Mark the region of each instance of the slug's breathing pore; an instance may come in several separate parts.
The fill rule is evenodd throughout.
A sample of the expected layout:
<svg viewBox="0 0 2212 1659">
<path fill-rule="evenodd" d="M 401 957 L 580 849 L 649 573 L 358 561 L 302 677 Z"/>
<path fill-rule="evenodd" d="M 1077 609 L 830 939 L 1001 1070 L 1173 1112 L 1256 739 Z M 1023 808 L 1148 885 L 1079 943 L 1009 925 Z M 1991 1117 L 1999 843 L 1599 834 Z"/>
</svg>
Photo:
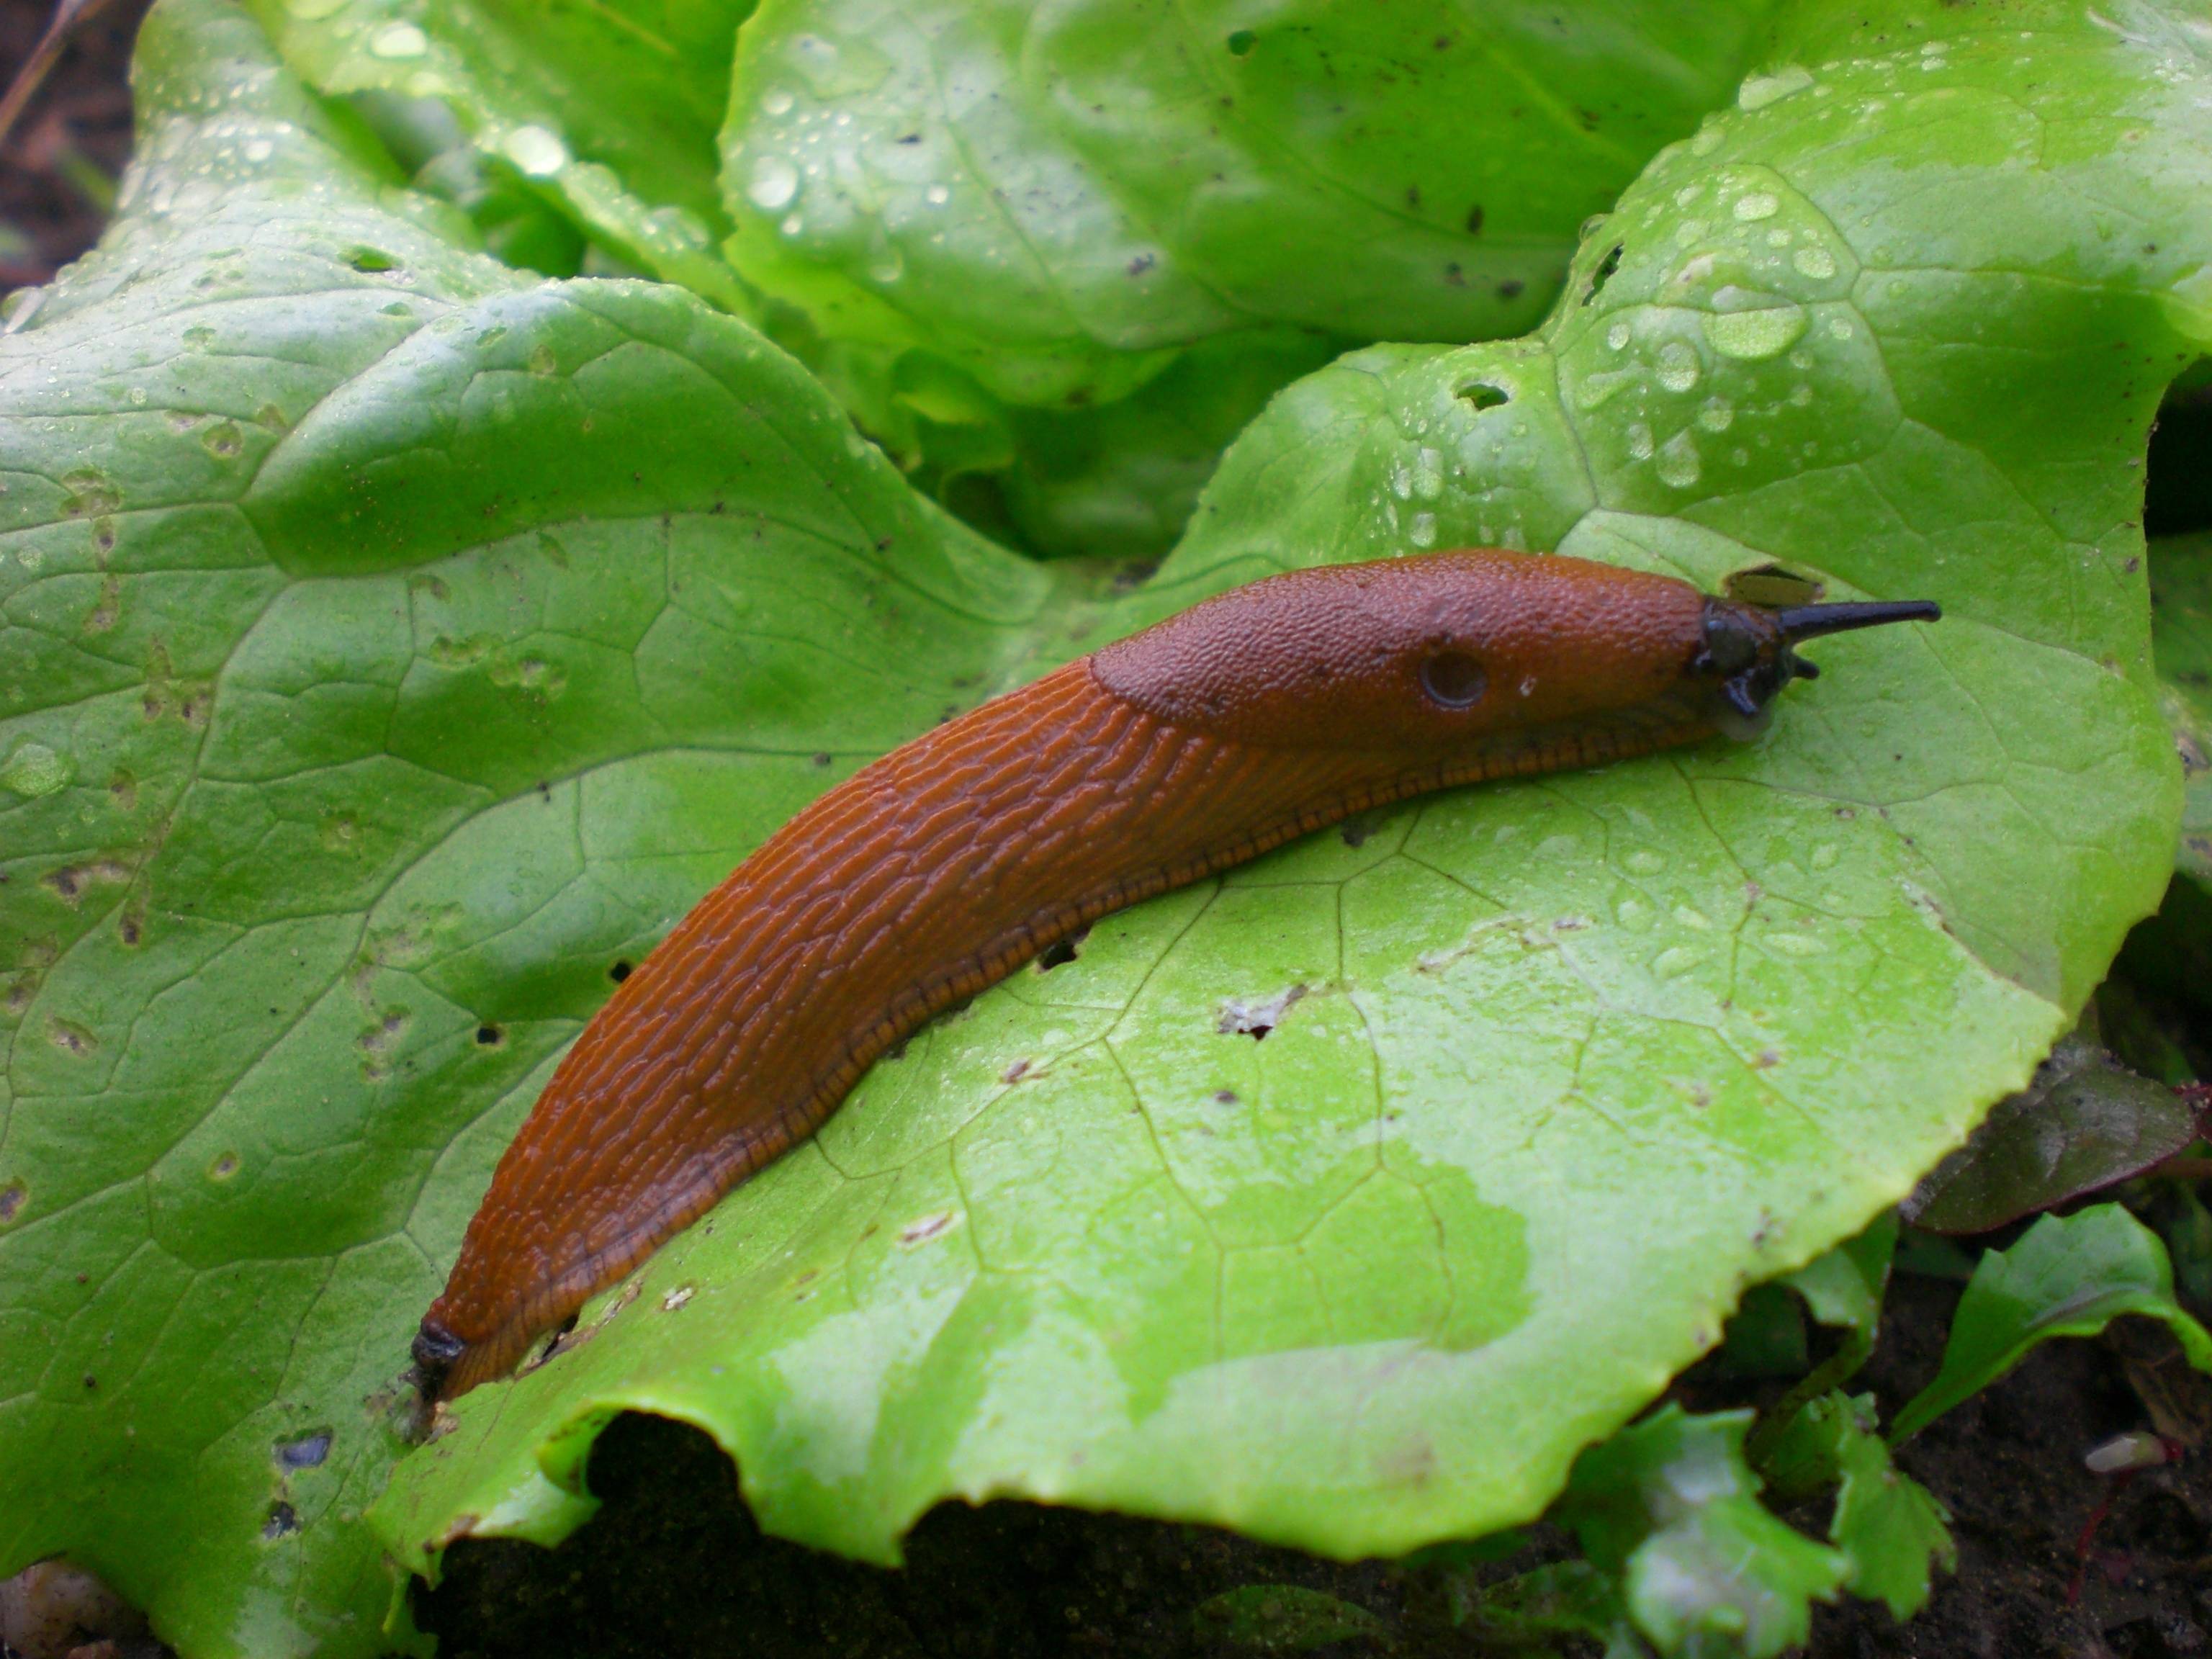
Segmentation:
<svg viewBox="0 0 2212 1659">
<path fill-rule="evenodd" d="M 931 1018 L 1105 914 L 1373 806 L 1454 784 L 1602 763 L 1723 732 L 1748 736 L 1790 682 L 1817 672 L 1792 647 L 1824 633 L 1940 616 L 1927 602 L 1763 606 L 1707 597 L 1683 581 L 1563 556 L 1474 550 L 1298 570 L 1220 595 L 939 726 L 877 761 L 800 811 L 684 918 L 585 1028 L 501 1161 L 444 1291 L 425 1316 L 413 1350 L 424 1401 L 449 1398 L 513 1368 L 530 1346 L 746 1177 L 817 1128 L 876 1058 Z"/>
</svg>

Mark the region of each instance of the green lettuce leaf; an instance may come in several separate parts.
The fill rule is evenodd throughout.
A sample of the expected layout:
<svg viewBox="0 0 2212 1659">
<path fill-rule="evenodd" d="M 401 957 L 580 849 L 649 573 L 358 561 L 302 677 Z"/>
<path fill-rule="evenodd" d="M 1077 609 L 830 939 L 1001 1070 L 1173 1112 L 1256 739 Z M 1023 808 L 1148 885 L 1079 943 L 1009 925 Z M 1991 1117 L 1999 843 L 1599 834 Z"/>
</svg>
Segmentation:
<svg viewBox="0 0 2212 1659">
<path fill-rule="evenodd" d="M 751 316 L 755 302 L 716 250 L 729 229 L 715 179 L 714 134 L 725 113 L 737 31 L 751 9 L 750 0 L 595 0 L 589 5 L 550 7 L 509 0 L 252 0 L 252 9 L 295 70 L 325 94 L 375 94 L 441 109 L 463 129 L 475 161 L 514 187 L 539 193 L 632 267 L 684 285 L 726 309 Z"/>
<path fill-rule="evenodd" d="M 308 97 L 225 0 L 162 0 L 141 48 L 142 158 L 102 252 L 10 310 L 0 343 L 0 1011 L 1 1569 L 64 1551 L 105 1573 L 187 1653 L 374 1652 L 391 1585 L 378 1542 L 417 1569 L 467 1532 L 556 1538 L 588 1508 L 581 1468 L 598 1424 L 631 1406 L 698 1422 L 732 1450 L 769 1529 L 881 1560 L 933 1502 L 1007 1493 L 1220 1522 L 1339 1554 L 1384 1553 L 1537 1515 L 1574 1462 L 1715 1339 L 1742 1285 L 1802 1266 L 1894 1202 L 2050 1045 L 2170 867 L 2179 788 L 2153 690 L 2134 495 L 2158 380 L 2210 335 L 2203 64 L 2157 14 L 1886 12 L 1861 34 L 1788 33 L 1730 110 L 1658 158 L 1583 246 L 1558 312 L 1526 343 L 1370 350 L 1297 383 L 1238 442 L 1180 549 L 1148 586 L 1004 554 L 921 502 L 795 362 L 677 288 L 533 281 L 469 252 L 473 228 L 403 182 L 359 122 Z M 1765 740 L 1421 803 L 1113 918 L 1069 964 L 1020 975 L 878 1067 L 823 1137 L 743 1190 L 592 1310 L 570 1352 L 462 1402 L 453 1433 L 400 1459 L 388 1390 L 501 1146 L 616 972 L 789 812 L 850 769 L 954 710 L 1210 591 L 1286 564 L 1480 541 L 1576 550 L 1697 577 L 1779 557 L 1850 592 L 1939 598 L 1945 623 L 1832 641 Z M 1264 1044 L 1222 1013 L 1279 1006 Z"/>
<path fill-rule="evenodd" d="M 1579 221 L 1609 206 L 1652 152 L 1729 94 L 1771 5 L 1759 0 L 1687 9 L 1626 0 L 1583 11 L 1571 28 L 1552 9 L 1516 3 L 1468 16 L 1347 10 L 1325 4 L 1149 9 L 1105 0 L 1040 11 L 1022 3 L 885 4 L 878 0 L 769 0 L 743 33 L 723 149 L 734 261 L 763 289 L 801 304 L 825 332 L 945 355 L 997 395 L 1018 404 L 1107 401 L 1140 385 L 1190 342 L 1273 322 L 1364 338 L 1464 340 L 1517 331 L 1534 323 L 1556 287 Z"/>
</svg>

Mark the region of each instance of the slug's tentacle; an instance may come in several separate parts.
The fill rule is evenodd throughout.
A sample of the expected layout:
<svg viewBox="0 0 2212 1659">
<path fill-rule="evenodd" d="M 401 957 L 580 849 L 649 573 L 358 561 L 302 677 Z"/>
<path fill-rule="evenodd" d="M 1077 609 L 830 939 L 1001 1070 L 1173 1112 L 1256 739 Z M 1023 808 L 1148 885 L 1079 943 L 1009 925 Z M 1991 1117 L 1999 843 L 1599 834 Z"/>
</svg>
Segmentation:
<svg viewBox="0 0 2212 1659">
<path fill-rule="evenodd" d="M 445 1291 L 423 1320 L 414 1352 L 425 1399 L 449 1398 L 512 1368 L 529 1346 L 744 1178 L 817 1128 L 874 1060 L 932 1017 L 1102 915 L 1372 806 L 1459 782 L 1589 766 L 1696 739 L 1758 716 L 1782 686 L 1810 671 L 1789 649 L 1795 639 L 1935 613 L 1925 605 L 1812 605 L 1777 612 L 1706 598 L 1685 583 L 1570 558 L 1477 551 L 1295 572 L 1220 596 L 939 727 L 866 768 L 798 814 L 682 921 L 586 1027 L 501 1162 Z"/>
</svg>

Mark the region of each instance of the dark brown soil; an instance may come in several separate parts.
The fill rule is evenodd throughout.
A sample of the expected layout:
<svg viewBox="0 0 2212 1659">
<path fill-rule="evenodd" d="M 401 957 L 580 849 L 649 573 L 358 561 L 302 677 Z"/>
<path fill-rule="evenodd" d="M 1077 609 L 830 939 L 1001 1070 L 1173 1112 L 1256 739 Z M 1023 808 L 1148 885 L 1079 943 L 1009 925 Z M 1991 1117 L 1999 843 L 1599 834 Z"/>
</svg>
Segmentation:
<svg viewBox="0 0 2212 1659">
<path fill-rule="evenodd" d="M 125 76 L 131 45 L 149 0 L 108 0 L 95 15 L 81 25 L 0 152 L 0 290 L 44 282 L 96 239 L 131 147 L 131 106 Z M 0 0 L 0 88 L 12 82 L 44 32 L 53 9 L 50 0 Z"/>
<path fill-rule="evenodd" d="M 742 1652 L 758 1659 L 820 1656 L 1103 1656 L 1148 1659 L 1224 1651 L 1195 1632 L 1193 1612 L 1206 1599 L 1245 1584 L 1297 1583 L 1356 1602 L 1388 1620 L 1402 1655 L 1469 1655 L 1480 1650 L 1443 1617 L 1435 1574 L 1377 1562 L 1343 1566 L 1202 1529 L 1002 1503 L 979 1509 L 942 1505 L 915 1529 L 903 1571 L 872 1570 L 760 1535 L 737 1496 L 732 1467 L 705 1436 L 665 1420 L 626 1416 L 608 1430 L 593 1455 L 592 1480 L 605 1508 L 557 1551 L 501 1541 L 463 1542 L 449 1552 L 445 1584 L 416 1598 L 418 1620 L 440 1635 L 445 1659 Z M 1961 1559 L 1920 1617 L 1900 1627 L 1881 1607 L 1859 1601 L 1818 1610 L 1812 1653 L 1820 1659 L 1911 1655 L 1936 1659 L 2145 1659 L 2212 1652 L 2212 1456 L 2117 1483 L 2085 1469 L 2084 1451 L 2148 1419 L 2112 1346 L 2069 1341 L 2040 1349 L 2009 1378 L 1936 1424 L 1900 1452 L 1899 1462 L 1951 1507 Z M 1934 1375 L 1958 1286 L 1905 1276 L 1893 1288 L 1876 1358 L 1855 1386 L 1875 1390 L 1887 1413 Z M 1542 1532 L 1526 1551 L 1484 1571 L 1498 1578 L 1563 1553 L 1562 1540 Z M 1728 1404 L 1715 1390 L 1698 1389 L 1699 1408 Z M 2085 1549 L 2084 1528 L 2105 1505 L 2110 1510 Z M 1350 1643 L 1328 1651 L 1379 1651 L 1376 1643 Z"/>
</svg>

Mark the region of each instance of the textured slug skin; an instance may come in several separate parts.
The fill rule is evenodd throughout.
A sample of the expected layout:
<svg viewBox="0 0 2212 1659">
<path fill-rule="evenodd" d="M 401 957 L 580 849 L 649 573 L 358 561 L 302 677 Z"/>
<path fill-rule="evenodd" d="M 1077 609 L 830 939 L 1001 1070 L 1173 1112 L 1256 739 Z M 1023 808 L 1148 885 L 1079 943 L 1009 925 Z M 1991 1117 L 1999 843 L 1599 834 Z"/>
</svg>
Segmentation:
<svg viewBox="0 0 2212 1659">
<path fill-rule="evenodd" d="M 511 1369 L 537 1339 L 826 1119 L 873 1060 L 928 1019 L 1105 913 L 1235 863 L 1371 805 L 1474 780 L 1584 767 L 1710 735 L 1724 720 L 1707 641 L 1716 617 L 1787 659 L 1767 613 L 1705 598 L 1686 583 L 1570 558 L 1477 550 L 1294 572 L 1221 595 L 940 726 L 874 763 L 798 814 L 684 918 L 586 1026 L 506 1153 L 415 1346 L 425 1399 L 453 1396 Z"/>
</svg>

